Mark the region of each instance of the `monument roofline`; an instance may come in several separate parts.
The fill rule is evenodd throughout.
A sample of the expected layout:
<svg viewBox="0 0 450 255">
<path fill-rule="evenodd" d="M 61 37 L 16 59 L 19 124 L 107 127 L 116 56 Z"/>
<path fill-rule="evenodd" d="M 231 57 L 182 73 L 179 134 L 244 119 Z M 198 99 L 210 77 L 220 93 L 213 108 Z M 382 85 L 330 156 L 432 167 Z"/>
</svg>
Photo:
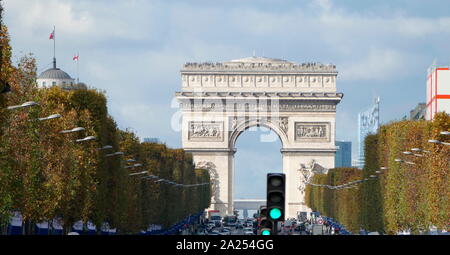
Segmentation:
<svg viewBox="0 0 450 255">
<path fill-rule="evenodd" d="M 343 93 L 323 92 L 176 92 L 175 96 L 179 98 L 184 97 L 188 98 L 201 97 L 216 97 L 221 98 L 228 97 L 243 98 L 256 97 L 271 98 L 269 97 L 276 98 L 283 98 L 289 99 L 287 98 L 300 99 L 311 99 L 316 100 L 320 98 L 333 99 L 337 98 L 342 99 L 344 95 Z"/>
<path fill-rule="evenodd" d="M 209 62 L 199 63 L 191 62 L 184 64 L 181 70 L 181 73 L 188 72 L 230 72 L 228 71 L 237 72 L 302 72 L 300 73 L 309 72 L 315 73 L 319 72 L 337 73 L 336 66 L 332 64 L 324 64 L 315 62 L 313 63 L 307 63 L 297 64 L 286 60 L 260 57 L 248 57 L 250 58 L 245 58 L 222 62 L 213 63 Z"/>
</svg>

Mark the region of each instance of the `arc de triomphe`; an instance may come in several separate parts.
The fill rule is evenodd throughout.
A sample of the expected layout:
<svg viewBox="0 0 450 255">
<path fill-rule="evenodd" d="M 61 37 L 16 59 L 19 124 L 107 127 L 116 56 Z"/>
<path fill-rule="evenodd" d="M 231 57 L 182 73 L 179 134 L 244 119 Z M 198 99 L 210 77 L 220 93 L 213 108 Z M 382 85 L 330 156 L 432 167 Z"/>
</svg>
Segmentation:
<svg viewBox="0 0 450 255">
<path fill-rule="evenodd" d="M 336 148 L 335 143 L 335 124 L 336 106 L 341 100 L 344 94 L 336 92 L 337 71 L 335 66 L 315 63 L 297 64 L 283 60 L 258 57 L 252 57 L 220 63 L 186 63 L 181 70 L 182 86 L 181 92 L 176 92 L 176 97 L 180 105 L 182 116 L 182 145 L 185 151 L 192 153 L 197 166 L 209 169 L 212 180 L 213 195 L 210 208 L 220 210 L 224 215 L 233 213 L 233 184 L 235 143 L 240 134 L 252 126 L 263 126 L 275 131 L 282 143 L 283 171 L 286 175 L 286 217 L 295 217 L 298 211 L 309 210 L 304 204 L 304 194 L 300 191 L 304 185 L 300 168 L 312 161 L 325 168 L 333 168 Z"/>
</svg>

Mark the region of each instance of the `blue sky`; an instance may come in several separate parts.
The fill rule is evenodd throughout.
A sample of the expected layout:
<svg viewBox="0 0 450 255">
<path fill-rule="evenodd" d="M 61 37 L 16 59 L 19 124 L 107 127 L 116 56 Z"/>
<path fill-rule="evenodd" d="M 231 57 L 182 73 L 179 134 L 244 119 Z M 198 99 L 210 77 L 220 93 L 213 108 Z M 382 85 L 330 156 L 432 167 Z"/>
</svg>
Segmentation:
<svg viewBox="0 0 450 255">
<path fill-rule="evenodd" d="M 172 107 L 174 92 L 180 90 L 180 68 L 184 62 L 223 61 L 255 55 L 286 59 L 297 63 L 310 62 L 334 63 L 339 71 L 337 87 L 345 96 L 337 111 L 337 140 L 352 140 L 354 156 L 357 148 L 357 113 L 370 105 L 376 95 L 381 97 L 381 119 L 383 123 L 401 118 L 420 102 L 425 101 L 425 85 L 426 69 L 434 60 L 443 65 L 450 65 L 450 3 L 446 0 L 399 0 L 395 1 L 379 0 L 352 1 L 312 0 L 231 0 L 223 1 L 191 0 L 187 1 L 169 0 L 4 0 L 5 14 L 5 23 L 9 26 L 15 58 L 31 51 L 37 59 L 41 72 L 51 63 L 53 47 L 48 37 L 55 24 L 57 31 L 57 52 L 58 66 L 72 75 L 76 76 L 76 64 L 71 60 L 76 52 L 80 52 L 80 80 L 93 86 L 107 91 L 109 111 L 121 128 L 132 128 L 141 137 L 157 137 L 172 147 L 181 147 L 181 135 L 170 128 L 171 115 L 178 110 Z M 262 169 L 274 169 L 281 168 L 280 142 L 255 145 L 259 139 L 252 134 L 239 137 L 236 158 L 237 176 L 243 175 L 237 186 L 237 195 L 252 196 L 245 187 L 251 183 L 245 176 L 257 176 Z M 257 160 L 259 155 L 269 155 L 267 161 Z"/>
</svg>

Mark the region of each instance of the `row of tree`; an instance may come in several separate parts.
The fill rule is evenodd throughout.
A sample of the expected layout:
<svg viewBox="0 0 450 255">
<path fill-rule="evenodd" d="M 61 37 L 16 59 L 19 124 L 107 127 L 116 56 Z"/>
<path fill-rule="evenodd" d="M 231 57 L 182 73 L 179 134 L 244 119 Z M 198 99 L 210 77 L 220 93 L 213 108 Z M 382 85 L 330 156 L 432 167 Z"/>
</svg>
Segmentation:
<svg viewBox="0 0 450 255">
<path fill-rule="evenodd" d="M 362 171 L 354 168 L 341 168 L 331 169 L 327 175 L 314 175 L 312 182 L 331 185 L 339 185 L 347 182 L 351 179 L 370 179 L 351 189 L 333 190 L 321 187 L 308 186 L 306 192 L 306 202 L 309 207 L 326 215 L 335 218 L 351 230 L 356 231 L 361 228 L 371 231 L 376 231 L 393 234 L 406 230 L 415 233 L 420 233 L 434 226 L 440 229 L 448 229 L 450 225 L 450 146 L 428 142 L 428 140 L 438 140 L 444 142 L 450 142 L 450 136 L 439 133 L 450 130 L 450 115 L 443 113 L 437 113 L 433 121 L 400 121 L 381 126 L 377 134 L 367 136 L 365 143 L 365 165 Z M 376 174 L 378 178 L 368 178 Z"/>
<path fill-rule="evenodd" d="M 12 212 L 17 211 L 21 213 L 26 224 L 26 232 L 31 234 L 35 223 L 43 222 L 58 218 L 62 219 L 66 232 L 70 230 L 73 223 L 79 220 L 92 221 L 98 228 L 105 222 L 122 233 L 136 233 L 147 228 L 151 224 L 160 224 L 167 227 L 190 215 L 209 207 L 210 199 L 210 185 L 185 187 L 177 186 L 142 178 L 146 175 L 128 175 L 147 170 L 149 175 L 153 175 L 182 184 L 210 183 L 208 170 L 195 169 L 191 155 L 181 150 L 171 149 L 162 144 L 150 143 L 141 143 L 136 135 L 128 130 L 119 130 L 113 119 L 108 114 L 105 94 L 94 89 L 82 89 L 66 91 L 56 87 L 45 89 L 38 89 L 36 83 L 36 63 L 33 57 L 29 55 L 21 58 L 16 67 L 11 61 L 11 50 L 7 28 L 2 25 L 0 38 L 1 50 L 1 62 L 0 79 L 10 84 L 12 92 L 0 94 L 0 221 L 4 233 Z M 28 101 L 38 102 L 40 105 L 9 110 L 6 106 L 19 105 Z M 83 127 L 85 131 L 69 133 L 60 133 L 64 130 L 70 130 L 76 127 Z M 38 119 L 53 114 L 61 114 L 61 118 L 42 120 Z M 96 140 L 75 141 L 88 136 L 94 136 Z M 99 150 L 109 144 L 112 148 Z M 120 151 L 124 154 L 110 155 Z M 134 167 L 136 163 L 142 164 Z"/>
<path fill-rule="evenodd" d="M 360 212 L 359 204 L 360 200 L 360 196 L 359 192 L 354 190 L 361 188 L 338 189 L 340 190 L 328 188 L 324 186 L 315 186 L 307 185 L 305 193 L 305 199 L 306 203 L 313 211 L 317 211 L 326 216 L 336 219 L 348 229 L 352 232 L 359 228 L 358 221 L 355 220 Z M 336 168 L 334 169 L 330 169 L 327 174 L 315 174 L 311 179 L 310 183 L 326 185 L 336 186 L 362 179 L 362 172 L 355 168 Z"/>
</svg>

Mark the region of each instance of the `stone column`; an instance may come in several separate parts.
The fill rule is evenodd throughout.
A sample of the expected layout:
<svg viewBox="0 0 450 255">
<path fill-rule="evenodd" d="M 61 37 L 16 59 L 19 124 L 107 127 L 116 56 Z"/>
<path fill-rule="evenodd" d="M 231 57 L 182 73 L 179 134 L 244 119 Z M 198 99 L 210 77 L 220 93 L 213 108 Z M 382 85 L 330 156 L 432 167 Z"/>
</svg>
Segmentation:
<svg viewBox="0 0 450 255">
<path fill-rule="evenodd" d="M 299 161 L 297 154 L 290 152 L 282 151 L 283 161 L 283 172 L 286 176 L 286 195 L 285 202 L 286 200 L 285 209 L 285 218 L 292 218 L 292 217 L 296 218 L 297 211 L 301 211 L 304 200 L 304 196 L 300 192 L 298 188 L 300 184 L 300 177 L 298 172 L 299 164 L 296 163 Z"/>
<path fill-rule="evenodd" d="M 233 214 L 233 165 L 234 151 L 227 149 L 208 149 L 204 151 L 199 149 L 200 150 L 187 150 L 187 152 L 191 152 L 193 156 L 193 159 L 197 167 L 208 169 L 212 179 L 212 190 L 211 207 L 207 210 L 220 210 L 222 216 Z"/>
<path fill-rule="evenodd" d="M 312 211 L 305 205 L 305 194 L 300 192 L 299 187 L 305 185 L 302 181 L 304 178 L 299 170 L 300 168 L 300 164 L 307 164 L 313 160 L 325 168 L 334 168 L 334 151 L 331 150 L 322 152 L 304 150 L 300 149 L 282 149 L 283 161 L 283 171 L 286 176 L 286 213 L 285 218 L 296 218 L 298 211 Z"/>
</svg>

